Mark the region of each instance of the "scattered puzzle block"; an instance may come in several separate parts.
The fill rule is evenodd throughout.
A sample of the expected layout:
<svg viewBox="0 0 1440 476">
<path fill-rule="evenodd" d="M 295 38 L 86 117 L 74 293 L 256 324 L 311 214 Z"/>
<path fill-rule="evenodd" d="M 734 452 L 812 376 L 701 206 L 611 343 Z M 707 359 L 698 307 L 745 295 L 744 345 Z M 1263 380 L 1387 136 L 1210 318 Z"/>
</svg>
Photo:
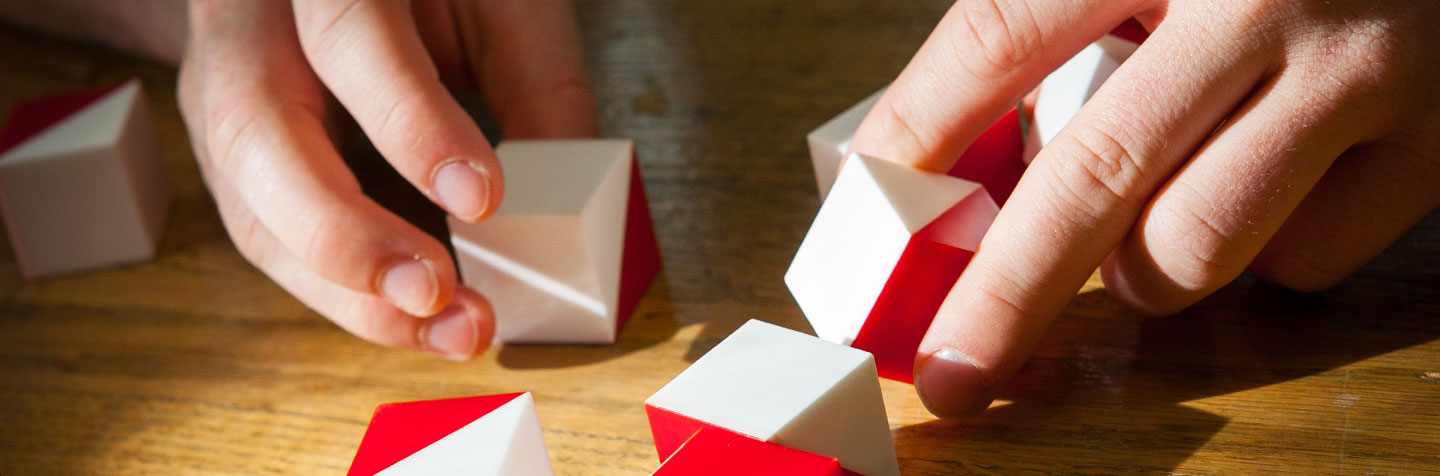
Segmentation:
<svg viewBox="0 0 1440 476">
<path fill-rule="evenodd" d="M 938 308 L 979 245 L 981 239 L 999 210 L 992 199 L 974 182 L 869 157 L 852 155 L 805 237 L 785 277 L 786 284 L 820 339 L 872 352 L 881 377 L 911 383 L 915 353 Z"/>
<path fill-rule="evenodd" d="M 681 445 L 651 476 L 841 476 L 841 470 L 837 459 L 813 454 L 762 441 L 726 430 L 711 427 L 701 429 Z"/>
<path fill-rule="evenodd" d="M 660 259 L 643 187 L 631 140 L 593 140 L 506 141 L 496 149 L 506 181 L 506 197 L 494 215 L 478 224 L 468 224 L 450 217 L 450 229 L 463 283 L 488 297 L 496 313 L 496 339 L 502 342 L 612 343 L 659 269 Z"/>
<path fill-rule="evenodd" d="M 1022 159 L 1023 143 L 1018 110 L 1012 110 L 991 126 L 969 146 L 948 172 L 952 176 L 980 183 L 998 204 L 1003 205 L 1026 168 Z M 852 138 L 865 116 L 869 113 L 886 89 L 881 89 L 807 135 L 817 186 L 823 202 L 833 185 Z"/>
<path fill-rule="evenodd" d="M 886 90 L 884 87 L 825 123 L 806 136 L 820 198 L 824 200 L 835 180 L 842 162 L 848 151 L 850 141 L 863 120 Z"/>
<path fill-rule="evenodd" d="M 871 354 L 753 319 L 746 323 L 647 400 L 646 408 L 659 457 L 665 461 L 698 432 L 706 428 L 724 430 L 799 451 L 836 458 L 846 475 L 898 476 L 898 466 Z"/>
<path fill-rule="evenodd" d="M 377 407 L 348 472 L 349 476 L 455 475 L 476 476 L 553 476 L 532 396 L 528 393 L 511 394 L 385 404 Z"/>
<path fill-rule="evenodd" d="M 0 136 L 0 207 L 21 273 L 29 279 L 150 260 L 155 253 L 169 207 L 171 192 L 140 82 L 135 79 L 121 85 L 17 104 L 11 111 Z"/>
<path fill-rule="evenodd" d="M 1044 145 L 1048 144 L 1069 121 L 1073 118 L 1100 87 L 1138 47 L 1136 30 L 1143 33 L 1143 28 L 1128 23 L 1117 30 L 1086 47 L 1043 80 L 1036 96 L 1030 130 L 1025 142 L 1024 161 L 1028 164 Z"/>
</svg>

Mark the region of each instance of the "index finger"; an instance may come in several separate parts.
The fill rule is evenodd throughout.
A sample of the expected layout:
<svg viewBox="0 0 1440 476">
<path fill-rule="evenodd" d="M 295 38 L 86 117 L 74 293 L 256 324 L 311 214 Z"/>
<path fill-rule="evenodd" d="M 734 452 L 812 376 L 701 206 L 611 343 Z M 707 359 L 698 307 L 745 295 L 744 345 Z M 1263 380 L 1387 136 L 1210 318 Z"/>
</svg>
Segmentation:
<svg viewBox="0 0 1440 476">
<path fill-rule="evenodd" d="M 947 417 L 966 417 L 982 412 L 1007 380 L 1018 370 L 1057 314 L 1128 231 L 1146 202 L 1247 93 L 1265 68 L 1264 59 L 1252 52 L 1239 31 L 1216 32 L 1214 26 L 1178 20 L 1161 25 L 1132 58 L 1126 62 L 1036 158 L 993 223 L 970 264 L 945 299 L 917 353 L 916 389 L 931 412 Z M 1071 37 L 1061 41 L 1089 42 L 1089 38 Z M 1217 15 L 1193 15 L 1188 18 L 1213 18 Z"/>
</svg>

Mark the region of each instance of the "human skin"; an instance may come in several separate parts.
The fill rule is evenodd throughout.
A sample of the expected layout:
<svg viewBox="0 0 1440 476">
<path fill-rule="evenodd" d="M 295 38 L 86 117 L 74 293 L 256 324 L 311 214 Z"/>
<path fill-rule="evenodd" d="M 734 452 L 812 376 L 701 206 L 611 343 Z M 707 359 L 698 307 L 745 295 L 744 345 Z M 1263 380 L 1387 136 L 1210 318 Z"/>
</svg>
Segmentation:
<svg viewBox="0 0 1440 476">
<path fill-rule="evenodd" d="M 452 97 L 447 87 L 479 86 L 507 138 L 585 137 L 595 135 L 594 106 L 581 58 L 572 7 L 567 0 L 516 0 L 480 2 L 364 0 L 232 1 L 194 0 L 189 5 L 190 38 L 181 65 L 178 97 L 196 157 L 228 232 L 243 256 L 306 305 L 355 335 L 382 345 L 428 351 L 456 361 L 471 358 L 488 348 L 494 328 L 493 312 L 484 297 L 458 284 L 453 262 L 440 242 L 366 197 L 329 138 L 325 126 L 328 113 L 349 113 L 388 162 L 417 189 L 456 218 L 473 223 L 493 213 L 503 197 L 503 177 L 490 142 Z M 331 94 L 343 110 L 332 111 Z"/>
<path fill-rule="evenodd" d="M 962 419 L 982 413 L 1022 364 L 1056 316 L 1098 266 L 1109 294 L 1142 313 L 1159 316 L 1181 310 L 1235 279 L 1244 270 L 1294 290 L 1315 291 L 1331 286 L 1358 269 L 1440 204 L 1439 36 L 1440 3 L 1429 1 L 1299 0 L 1253 1 L 1205 0 L 960 0 L 950 10 L 856 132 L 851 151 L 944 172 L 977 135 L 1069 57 L 1128 18 L 1135 17 L 1153 34 L 1032 162 L 968 266 L 943 303 L 916 356 L 916 390 L 933 414 Z"/>
</svg>

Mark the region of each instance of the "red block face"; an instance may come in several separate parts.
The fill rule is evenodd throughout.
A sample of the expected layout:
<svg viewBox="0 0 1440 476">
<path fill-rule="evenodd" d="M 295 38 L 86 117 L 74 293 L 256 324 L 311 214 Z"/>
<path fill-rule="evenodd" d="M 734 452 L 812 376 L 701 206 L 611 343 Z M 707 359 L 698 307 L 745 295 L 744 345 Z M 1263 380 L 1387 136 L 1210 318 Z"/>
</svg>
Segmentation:
<svg viewBox="0 0 1440 476">
<path fill-rule="evenodd" d="M 553 476 L 532 398 L 528 393 L 511 394 L 385 404 L 377 408 L 348 472 L 349 476 L 389 476 L 435 474 L 463 474 L 481 476 Z"/>
<path fill-rule="evenodd" d="M 796 450 L 779 445 L 762 441 L 722 429 L 706 428 L 696 432 L 654 472 L 651 476 L 841 476 L 842 472 L 837 459 Z"/>
</svg>

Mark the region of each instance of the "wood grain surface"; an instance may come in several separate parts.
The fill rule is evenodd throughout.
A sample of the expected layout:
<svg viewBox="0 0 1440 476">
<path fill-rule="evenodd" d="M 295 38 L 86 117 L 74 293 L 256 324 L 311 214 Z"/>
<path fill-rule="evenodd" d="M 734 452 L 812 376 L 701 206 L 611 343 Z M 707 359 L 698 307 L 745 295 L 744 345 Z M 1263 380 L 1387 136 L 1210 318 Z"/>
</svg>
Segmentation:
<svg viewBox="0 0 1440 476">
<path fill-rule="evenodd" d="M 943 2 L 612 1 L 580 2 L 578 11 L 604 135 L 636 139 L 665 262 L 662 272 L 615 346 L 505 346 L 469 363 L 449 363 L 415 352 L 384 349 L 352 337 L 302 306 L 243 260 L 228 239 L 200 180 L 174 103 L 174 70 L 97 48 L 0 28 L 0 110 L 18 100 L 138 76 L 145 81 L 177 199 L 158 259 L 152 263 L 37 282 L 23 282 L 7 252 L 0 262 L 0 474 L 343 474 L 374 407 L 382 402 L 533 391 L 556 472 L 563 475 L 645 475 L 657 465 L 641 402 L 744 321 L 753 318 L 809 330 L 780 279 L 818 206 L 803 134 L 892 79 L 943 12 Z M 1243 279 L 1177 316 L 1146 320 L 1125 311 L 1094 280 L 1075 298 L 1003 400 L 977 420 L 958 424 L 934 420 L 906 385 L 882 383 L 903 474 L 1413 474 L 1440 473 L 1440 216 L 1432 215 L 1379 259 L 1331 291 L 1306 296 Z M 345 149 L 372 196 L 439 231 L 438 211 L 416 198 L 361 141 Z"/>
</svg>

